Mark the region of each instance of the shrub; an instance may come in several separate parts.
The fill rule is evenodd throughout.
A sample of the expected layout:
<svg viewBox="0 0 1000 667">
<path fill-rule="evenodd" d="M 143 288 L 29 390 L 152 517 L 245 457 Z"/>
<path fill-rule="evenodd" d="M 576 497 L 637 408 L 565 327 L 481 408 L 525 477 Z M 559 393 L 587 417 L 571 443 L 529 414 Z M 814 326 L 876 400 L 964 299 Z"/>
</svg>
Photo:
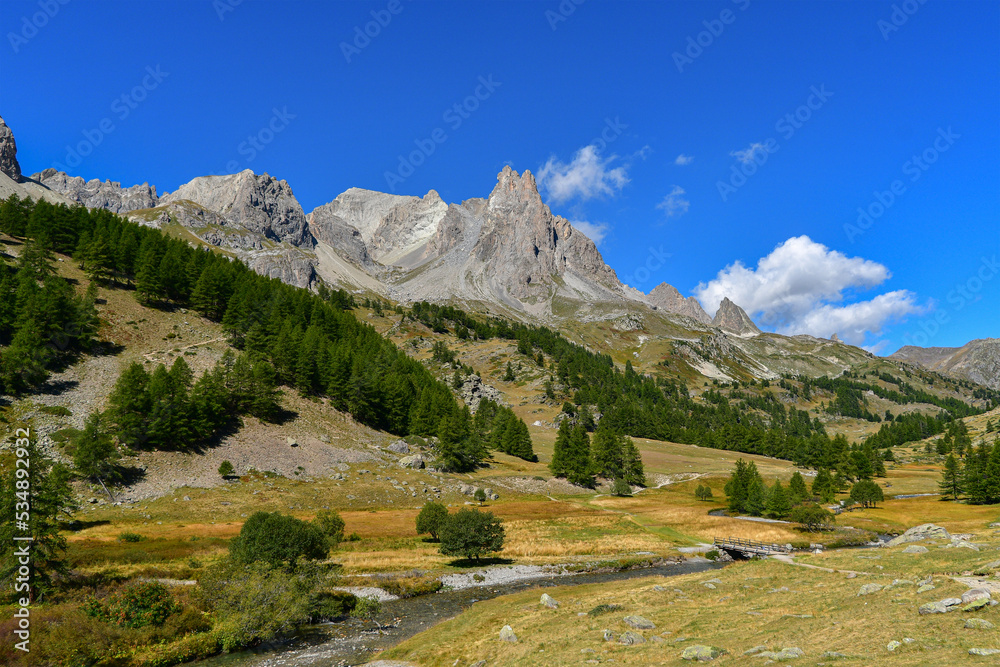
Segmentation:
<svg viewBox="0 0 1000 667">
<path fill-rule="evenodd" d="M 711 488 L 708 486 L 699 484 L 695 491 L 696 499 L 704 501 L 710 500 L 714 497 Z"/>
<path fill-rule="evenodd" d="M 138 628 L 163 625 L 169 616 L 180 610 L 171 593 L 161 584 L 153 582 L 140 582 L 128 586 L 123 590 L 110 596 L 103 602 L 93 598 L 87 601 L 83 607 L 84 612 L 89 616 L 126 628 Z"/>
<path fill-rule="evenodd" d="M 501 521 L 491 513 L 469 508 L 465 508 L 450 516 L 441 529 L 440 538 L 441 543 L 440 552 L 446 555 L 458 555 L 477 560 L 484 554 L 502 551 L 505 534 Z"/>
<path fill-rule="evenodd" d="M 121 542 L 132 543 L 136 543 L 141 541 L 145 539 L 142 535 L 132 532 L 125 531 L 118 535 L 118 540 Z"/>
<path fill-rule="evenodd" d="M 226 478 L 234 474 L 235 469 L 232 463 L 227 460 L 223 460 L 219 467 L 218 472 L 222 478 Z"/>
<path fill-rule="evenodd" d="M 318 513 L 313 522 L 313 523 L 326 537 L 330 547 L 333 548 L 343 541 L 344 535 L 345 522 L 337 512 L 326 510 Z"/>
<path fill-rule="evenodd" d="M 487 499 L 485 492 L 482 488 L 477 488 L 473 496 L 476 501 L 481 503 L 486 501 Z"/>
<path fill-rule="evenodd" d="M 376 616 L 381 612 L 381 603 L 376 597 L 361 597 L 357 599 L 355 607 L 351 612 L 351 617 L 363 620 L 371 620 L 379 624 L 375 620 Z"/>
<path fill-rule="evenodd" d="M 418 534 L 430 534 L 433 540 L 439 539 L 440 532 L 443 525 L 448 519 L 448 513 L 447 509 L 443 504 L 431 501 L 426 503 L 421 510 L 416 519 L 416 530 Z"/>
<path fill-rule="evenodd" d="M 342 591 L 325 591 L 314 595 L 310 606 L 310 610 L 313 621 L 329 621 L 351 615 L 357 604 L 358 599 L 353 594 Z"/>
<path fill-rule="evenodd" d="M 286 562 L 293 565 L 300 559 L 321 559 L 327 556 L 329 549 L 327 538 L 318 527 L 290 516 L 278 513 L 256 512 L 244 524 L 239 535 L 230 542 L 230 555 L 236 563 L 247 564 L 257 561 L 263 561 L 273 566 L 279 566 Z"/>
<path fill-rule="evenodd" d="M 436 577 L 417 574 L 413 576 L 396 577 L 380 581 L 379 586 L 387 592 L 402 598 L 409 598 L 436 592 L 443 588 L 443 583 Z"/>
<path fill-rule="evenodd" d="M 50 415 L 57 416 L 71 416 L 72 414 L 71 410 L 63 406 L 44 406 L 39 409 L 40 412 Z"/>
<path fill-rule="evenodd" d="M 819 530 L 829 529 L 835 521 L 835 516 L 829 511 L 817 504 L 813 503 L 798 506 L 793 509 L 790 515 L 791 521 L 801 524 L 807 529 L 813 532 Z"/>
<path fill-rule="evenodd" d="M 292 571 L 275 567 L 260 561 L 246 565 L 227 559 L 206 572 L 199 580 L 199 593 L 203 602 L 215 612 L 216 622 L 213 632 L 222 648 L 227 651 L 237 649 L 257 641 L 265 641 L 310 621 L 315 603 L 314 592 L 317 580 L 315 569 L 301 567 Z"/>
<path fill-rule="evenodd" d="M 611 492 L 613 496 L 626 497 L 632 497 L 632 489 L 630 484 L 622 478 L 616 478 L 613 484 Z"/>
<path fill-rule="evenodd" d="M 588 611 L 586 615 L 593 617 L 621 610 L 623 606 L 619 604 L 601 604 Z"/>
</svg>

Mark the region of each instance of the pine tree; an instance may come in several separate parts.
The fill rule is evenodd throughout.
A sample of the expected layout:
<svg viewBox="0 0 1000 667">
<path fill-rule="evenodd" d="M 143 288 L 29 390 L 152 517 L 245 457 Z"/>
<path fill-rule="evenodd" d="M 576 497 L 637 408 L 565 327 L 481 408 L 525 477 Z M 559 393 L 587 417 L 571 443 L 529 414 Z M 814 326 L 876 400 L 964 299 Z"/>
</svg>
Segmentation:
<svg viewBox="0 0 1000 667">
<path fill-rule="evenodd" d="M 781 484 L 780 480 L 776 480 L 774 485 L 769 492 L 766 507 L 766 515 L 771 518 L 780 519 L 784 518 L 791 512 L 792 504 L 788 493 Z"/>
<path fill-rule="evenodd" d="M 746 512 L 752 516 L 762 516 L 767 509 L 768 491 L 760 475 L 758 474 L 750 479 L 747 490 Z"/>
<path fill-rule="evenodd" d="M 142 364 L 134 362 L 122 372 L 108 399 L 109 406 L 107 415 L 112 424 L 121 444 L 131 447 L 139 446 L 145 440 L 147 423 L 151 405 L 148 389 L 150 378 Z"/>
<path fill-rule="evenodd" d="M 506 371 L 503 380 L 506 382 L 513 382 L 517 380 L 510 362 L 508 360 L 506 367 Z"/>
<path fill-rule="evenodd" d="M 942 481 L 939 485 L 942 494 L 946 496 L 951 495 L 954 500 L 957 500 L 962 491 L 962 484 L 961 473 L 958 462 L 953 455 L 949 455 L 945 462 L 944 469 L 942 475 Z"/>
<path fill-rule="evenodd" d="M 579 424 L 571 430 L 570 439 L 569 467 L 567 473 L 567 479 L 570 483 L 587 487 L 594 487 L 594 481 L 592 473 L 592 464 L 590 458 L 590 442 L 589 435 L 583 427 Z"/>
<path fill-rule="evenodd" d="M 793 504 L 797 504 L 802 502 L 809 497 L 809 493 L 802 475 L 796 470 L 792 476 L 789 483 L 789 493 L 790 499 Z"/>
<path fill-rule="evenodd" d="M 120 454 L 115 446 L 109 433 L 103 415 L 99 412 L 93 412 L 85 422 L 83 431 L 74 440 L 75 449 L 73 456 L 74 465 L 79 473 L 87 478 L 104 483 L 117 481 L 119 474 L 117 463 L 120 459 Z"/>
<path fill-rule="evenodd" d="M 553 455 L 549 465 L 549 469 L 552 475 L 556 477 L 565 477 L 569 474 L 570 468 L 571 445 L 570 441 L 572 428 L 569 419 L 564 419 L 560 424 L 554 446 Z"/>
<path fill-rule="evenodd" d="M 837 492 L 837 488 L 829 472 L 826 468 L 820 468 L 812 484 L 812 495 L 818 497 L 824 502 L 832 502 Z"/>
</svg>

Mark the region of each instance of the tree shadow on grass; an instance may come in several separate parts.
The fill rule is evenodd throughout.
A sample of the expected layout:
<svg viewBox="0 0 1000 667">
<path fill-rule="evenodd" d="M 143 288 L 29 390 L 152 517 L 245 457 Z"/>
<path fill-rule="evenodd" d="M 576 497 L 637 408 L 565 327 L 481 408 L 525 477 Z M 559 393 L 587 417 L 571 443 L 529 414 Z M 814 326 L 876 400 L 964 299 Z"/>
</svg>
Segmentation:
<svg viewBox="0 0 1000 667">
<path fill-rule="evenodd" d="M 449 566 L 460 568 L 478 568 L 493 565 L 510 565 L 514 563 L 513 559 L 495 557 L 491 558 L 469 559 L 467 558 L 457 559 L 448 563 Z"/>
</svg>

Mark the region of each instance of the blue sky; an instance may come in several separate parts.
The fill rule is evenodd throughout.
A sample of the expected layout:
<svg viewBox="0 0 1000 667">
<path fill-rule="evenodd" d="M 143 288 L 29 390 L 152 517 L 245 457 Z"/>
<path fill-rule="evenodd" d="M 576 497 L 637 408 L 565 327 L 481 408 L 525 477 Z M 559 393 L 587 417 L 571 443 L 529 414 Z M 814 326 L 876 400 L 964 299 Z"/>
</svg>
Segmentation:
<svg viewBox="0 0 1000 667">
<path fill-rule="evenodd" d="M 15 132 L 25 173 L 62 165 L 73 175 L 132 183 L 147 181 L 166 192 L 199 175 L 252 169 L 288 180 L 307 212 L 352 186 L 419 196 L 435 188 L 447 202 L 488 195 L 503 165 L 534 172 L 551 207 L 590 233 L 622 280 L 647 292 L 662 280 L 700 298 L 709 311 L 727 294 L 773 331 L 833 334 L 887 354 L 905 343 L 953 347 L 974 338 L 1000 335 L 1000 23 L 1000 3 L 975 1 L 839 2 L 523 2 L 266 2 L 230 0 L 138 3 L 5 0 L 0 51 L 0 112 Z"/>
</svg>

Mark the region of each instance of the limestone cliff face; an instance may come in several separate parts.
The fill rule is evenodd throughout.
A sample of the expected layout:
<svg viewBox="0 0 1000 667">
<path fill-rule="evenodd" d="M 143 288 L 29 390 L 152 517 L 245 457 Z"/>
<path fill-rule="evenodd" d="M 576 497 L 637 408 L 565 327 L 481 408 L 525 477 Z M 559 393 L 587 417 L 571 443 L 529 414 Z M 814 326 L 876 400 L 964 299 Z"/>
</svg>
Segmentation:
<svg viewBox="0 0 1000 667">
<path fill-rule="evenodd" d="M 934 347 L 924 348 L 913 346 L 904 346 L 888 358 L 919 365 L 928 369 L 956 377 L 973 381 L 991 388 L 1000 390 L 1000 338 L 987 338 L 974 340 L 961 347 Z"/>
<path fill-rule="evenodd" d="M 684 298 L 676 288 L 666 283 L 661 283 L 649 293 L 648 299 L 654 306 L 666 312 L 687 316 L 704 324 L 712 324 L 712 319 L 704 310 L 695 297 Z"/>
<path fill-rule="evenodd" d="M 594 243 L 563 218 L 552 214 L 539 195 L 534 177 L 528 170 L 520 175 L 508 166 L 498 175 L 498 183 L 486 202 L 482 232 L 474 252 L 486 272 L 513 297 L 520 300 L 547 296 L 556 280 L 568 272 L 609 289 L 620 291 L 621 285 L 614 271 L 605 264 Z"/>
<path fill-rule="evenodd" d="M 712 324 L 727 332 L 739 335 L 754 335 L 762 333 L 745 311 L 726 297 L 722 302 L 712 321 Z"/>
<path fill-rule="evenodd" d="M 182 200 L 189 200 L 221 215 L 230 221 L 273 241 L 290 243 L 295 246 L 311 246 L 313 242 L 303 210 L 286 181 L 277 179 L 267 174 L 258 175 L 248 169 L 236 174 L 220 176 L 208 176 L 196 178 L 161 199 L 164 204 Z"/>
<path fill-rule="evenodd" d="M 0 116 L 0 172 L 6 175 L 16 183 L 20 180 L 22 176 L 20 166 L 16 158 L 17 148 L 13 133 Z"/>
<path fill-rule="evenodd" d="M 136 210 L 156 207 L 159 199 L 155 187 L 145 183 L 125 188 L 121 186 L 120 182 L 92 180 L 86 181 L 81 177 L 72 177 L 53 168 L 49 168 L 41 172 L 34 174 L 31 178 L 51 190 L 59 193 L 71 200 L 88 208 L 103 208 L 122 215 Z"/>
</svg>

